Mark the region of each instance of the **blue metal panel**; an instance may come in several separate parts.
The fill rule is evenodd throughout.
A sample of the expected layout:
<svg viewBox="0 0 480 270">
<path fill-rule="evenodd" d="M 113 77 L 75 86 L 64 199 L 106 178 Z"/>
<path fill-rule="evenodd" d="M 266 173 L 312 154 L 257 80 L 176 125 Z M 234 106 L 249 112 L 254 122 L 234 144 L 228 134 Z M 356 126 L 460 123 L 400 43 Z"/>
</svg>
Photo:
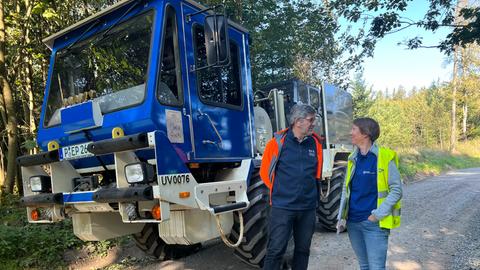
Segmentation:
<svg viewBox="0 0 480 270">
<path fill-rule="evenodd" d="M 170 143 L 170 142 L 164 132 L 156 131 L 155 134 L 155 152 L 157 164 L 157 174 L 160 175 L 171 174 L 190 173 L 190 170 L 184 165 L 187 161 L 187 157 L 183 153 L 183 152 Z"/>
<path fill-rule="evenodd" d="M 64 204 L 72 203 L 87 202 L 94 202 L 93 199 L 93 193 L 95 192 L 83 192 L 79 193 L 63 193 L 63 200 Z"/>
<path fill-rule="evenodd" d="M 101 126 L 103 121 L 102 117 L 98 104 L 95 104 L 91 101 L 89 101 L 84 103 L 78 104 L 61 110 L 61 124 L 65 133 L 70 133 L 81 130 L 95 128 Z M 98 108 L 93 107 L 96 105 Z"/>
<path fill-rule="evenodd" d="M 254 128 L 255 127 L 254 122 L 254 102 L 253 89 L 251 77 L 251 71 L 250 54 L 248 41 L 249 39 L 249 35 L 248 33 L 243 36 L 243 41 L 244 41 L 243 45 L 244 53 L 243 58 L 244 64 L 242 65 L 242 69 L 246 74 L 242 77 L 245 81 L 245 88 L 242 90 L 246 91 L 247 96 L 247 100 L 249 103 L 250 127 L 251 126 L 250 132 L 251 146 L 251 157 L 254 157 L 256 152 L 256 144 Z"/>
<path fill-rule="evenodd" d="M 183 37 L 181 6 L 181 1 L 165 1 L 162 6 L 158 6 L 159 14 L 162 13 L 162 18 L 165 18 L 165 8 L 167 5 L 171 6 L 175 9 L 178 35 L 179 39 L 178 46 L 179 44 L 180 66 L 182 79 L 183 101 L 183 105 L 179 106 L 169 106 L 161 104 L 157 96 L 157 80 L 152 80 L 153 90 L 154 95 L 152 107 L 152 118 L 156 123 L 156 130 L 160 131 L 167 135 L 167 125 L 166 110 L 181 111 L 181 122 L 182 126 L 184 143 L 174 143 L 173 145 L 177 152 L 182 153 L 182 155 L 189 159 L 190 152 L 192 152 L 192 146 L 190 130 L 190 117 L 185 113 L 190 103 L 188 92 L 188 85 L 186 82 L 188 79 L 188 70 L 183 60 L 185 57 L 185 49 Z M 156 34 L 160 40 L 158 44 L 158 62 L 161 58 L 161 52 L 164 35 L 163 28 L 158 27 L 158 31 Z M 157 77 L 160 70 L 157 70 Z M 163 25 L 163 22 L 158 22 L 162 25 Z M 169 144 L 173 144 L 170 141 Z"/>
<path fill-rule="evenodd" d="M 202 161 L 214 159 L 227 161 L 252 157 L 251 129 L 249 117 L 250 109 L 247 107 L 248 99 L 253 103 L 252 97 L 248 93 L 247 88 L 249 84 L 246 81 L 247 72 L 241 67 L 241 89 L 243 103 L 240 109 L 221 107 L 203 103 L 200 99 L 197 87 L 198 83 L 196 73 L 191 71 L 188 72 L 188 85 L 190 92 L 190 114 L 192 118 L 194 145 L 194 156 L 193 161 Z M 195 65 L 193 37 L 193 31 L 192 27 L 196 24 L 203 25 L 204 15 L 200 14 L 192 17 L 190 22 L 183 20 L 184 36 L 186 47 L 186 66 L 189 67 Z M 240 63 L 243 68 L 246 64 L 243 56 L 243 38 L 245 34 L 234 28 L 230 28 L 229 33 L 230 38 L 239 48 Z M 182 7 L 183 17 L 198 10 L 183 2 Z M 221 141 L 215 130 L 216 129 L 222 140 L 222 144 L 210 143 Z"/>
</svg>

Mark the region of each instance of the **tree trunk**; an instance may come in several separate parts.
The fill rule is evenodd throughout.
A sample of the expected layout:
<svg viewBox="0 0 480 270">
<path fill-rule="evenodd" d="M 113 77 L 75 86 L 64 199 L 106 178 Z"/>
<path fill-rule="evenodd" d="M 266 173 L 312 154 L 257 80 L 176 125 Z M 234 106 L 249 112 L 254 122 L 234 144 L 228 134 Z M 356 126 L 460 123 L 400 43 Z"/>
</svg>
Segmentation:
<svg viewBox="0 0 480 270">
<path fill-rule="evenodd" d="M 458 74 L 458 60 L 459 49 L 456 45 L 454 48 L 453 71 L 453 78 L 452 82 L 453 86 L 452 97 L 451 125 L 451 132 L 450 151 L 455 153 L 457 140 L 456 111 L 457 94 Z M 458 25 L 464 25 L 465 21 L 460 14 L 461 9 L 467 6 L 468 0 L 458 0 L 457 5 L 455 11 L 455 23 Z"/>
<path fill-rule="evenodd" d="M 453 78 L 452 82 L 453 84 L 452 95 L 451 116 L 451 122 L 450 151 L 454 153 L 456 145 L 457 140 L 456 136 L 457 132 L 456 125 L 456 104 L 457 82 L 457 57 L 458 51 L 457 53 L 456 47 L 454 51 L 453 74 Z"/>
<path fill-rule="evenodd" d="M 35 137 L 36 129 L 36 123 L 34 115 L 34 104 L 33 81 L 33 69 L 32 56 L 28 52 L 28 50 L 31 46 L 30 29 L 31 20 L 32 12 L 32 4 L 30 0 L 25 0 L 26 12 L 25 17 L 26 15 L 27 23 L 25 29 L 25 46 L 27 49 L 25 52 L 25 58 L 24 62 L 25 66 L 25 89 L 27 97 L 24 101 L 26 104 L 28 114 L 25 115 L 25 121 L 29 128 L 29 135 L 26 139 L 31 139 Z M 35 154 L 35 148 L 29 150 L 30 154 Z"/>
<path fill-rule="evenodd" d="M 444 149 L 444 145 L 443 140 L 442 132 L 440 129 L 439 135 L 440 145 L 440 149 L 442 150 Z"/>
<path fill-rule="evenodd" d="M 8 81 L 6 64 L 5 63 L 5 35 L 4 12 L 3 13 L 4 5 L 4 0 L 0 0 L 0 81 L 3 91 L 3 96 L 7 117 L 7 124 L 6 128 L 8 141 L 7 166 L 7 174 L 3 189 L 7 192 L 12 193 L 13 191 L 16 173 L 17 139 L 17 124 L 14 107 L 13 95 Z"/>
<path fill-rule="evenodd" d="M 466 100 L 463 105 L 463 115 L 462 128 L 463 140 L 466 141 L 467 139 L 467 124 L 468 110 L 468 106 L 466 102 Z"/>
<path fill-rule="evenodd" d="M 5 171 L 4 154 L 3 150 L 0 146 L 0 193 L 2 193 L 1 187 L 2 188 L 3 188 L 5 183 L 6 177 Z"/>
<path fill-rule="evenodd" d="M 461 77 L 461 82 L 462 80 L 461 89 L 463 102 L 462 103 L 463 114 L 462 115 L 462 134 L 461 139 L 464 141 L 468 140 L 467 139 L 467 127 L 468 105 L 468 92 L 469 92 L 468 88 L 465 84 L 465 81 L 468 76 L 467 71 L 467 67 L 469 64 L 470 60 L 468 59 L 469 57 L 466 48 L 462 48 L 460 49 L 461 61 L 461 70 L 462 68 Z"/>
</svg>

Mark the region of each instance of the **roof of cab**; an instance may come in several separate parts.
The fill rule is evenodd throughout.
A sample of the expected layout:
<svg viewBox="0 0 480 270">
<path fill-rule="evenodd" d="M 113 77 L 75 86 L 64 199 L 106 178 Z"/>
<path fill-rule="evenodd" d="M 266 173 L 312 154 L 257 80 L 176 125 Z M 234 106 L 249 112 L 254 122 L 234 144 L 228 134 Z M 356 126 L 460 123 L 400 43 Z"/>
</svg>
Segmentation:
<svg viewBox="0 0 480 270">
<path fill-rule="evenodd" d="M 82 20 L 56 33 L 49 36 L 42 40 L 46 44 L 48 48 L 52 49 L 55 40 L 60 37 L 69 32 L 79 28 L 93 21 L 98 18 L 102 17 L 102 16 L 118 9 L 130 3 L 139 0 L 123 0 Z M 230 20 L 229 19 L 229 24 L 234 27 L 243 32 L 248 33 L 247 29 L 241 25 Z M 198 3 L 192 0 L 183 0 L 186 2 L 196 7 L 201 10 L 207 8 L 203 5 Z M 209 13 L 213 13 L 211 10 Z"/>
</svg>

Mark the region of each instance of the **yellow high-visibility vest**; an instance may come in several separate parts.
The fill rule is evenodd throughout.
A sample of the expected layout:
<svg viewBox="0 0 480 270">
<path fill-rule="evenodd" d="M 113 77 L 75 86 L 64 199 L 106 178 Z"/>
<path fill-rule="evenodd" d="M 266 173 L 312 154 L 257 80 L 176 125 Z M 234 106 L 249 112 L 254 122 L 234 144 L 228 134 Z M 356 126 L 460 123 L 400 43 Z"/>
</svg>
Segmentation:
<svg viewBox="0 0 480 270">
<path fill-rule="evenodd" d="M 393 160 L 398 168 L 399 163 L 397 154 L 392 150 L 385 148 L 379 147 L 379 151 L 377 159 L 377 189 L 378 193 L 377 200 L 377 208 L 381 205 L 388 195 L 390 191 L 389 192 L 388 177 L 388 167 L 389 163 Z M 392 229 L 400 226 L 401 220 L 401 199 L 394 205 L 391 214 L 385 217 L 379 221 L 379 225 L 381 228 Z M 344 213 L 344 217 L 346 218 L 348 210 L 348 206 L 350 194 L 350 189 L 349 185 L 351 180 L 353 164 L 353 161 L 349 158 L 347 168 L 346 182 L 345 184 L 347 189 L 346 198 L 346 205 Z"/>
</svg>

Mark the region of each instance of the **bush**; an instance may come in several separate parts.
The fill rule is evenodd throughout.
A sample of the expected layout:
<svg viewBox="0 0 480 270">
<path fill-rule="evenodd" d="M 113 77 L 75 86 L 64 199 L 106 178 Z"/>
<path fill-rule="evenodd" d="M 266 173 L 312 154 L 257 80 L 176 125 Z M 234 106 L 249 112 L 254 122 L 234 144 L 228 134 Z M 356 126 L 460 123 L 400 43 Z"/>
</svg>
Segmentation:
<svg viewBox="0 0 480 270">
<path fill-rule="evenodd" d="M 109 240 L 94 242 L 84 242 L 78 239 L 73 233 L 72 223 L 71 219 L 66 219 L 61 222 L 50 224 L 32 224 L 28 223 L 25 207 L 18 205 L 19 197 L 14 195 L 3 195 L 0 206 L 0 269 L 24 269 L 26 268 L 51 269 L 66 268 L 63 256 L 65 251 L 69 249 L 82 249 L 86 251 L 89 256 L 103 256 L 107 255 L 108 250 L 114 247 L 123 245 L 130 241 L 129 237 L 121 237 Z"/>
<path fill-rule="evenodd" d="M 12 195 L 8 195 L 3 197 L 0 209 L 0 263 L 8 269 L 29 268 L 33 267 L 45 269 L 53 269 L 63 266 L 63 252 L 67 249 L 78 247 L 83 243 L 75 237 L 72 231 L 71 221 L 69 220 L 53 224 L 29 224 L 27 220 L 25 208 L 18 205 L 18 197 Z"/>
</svg>

